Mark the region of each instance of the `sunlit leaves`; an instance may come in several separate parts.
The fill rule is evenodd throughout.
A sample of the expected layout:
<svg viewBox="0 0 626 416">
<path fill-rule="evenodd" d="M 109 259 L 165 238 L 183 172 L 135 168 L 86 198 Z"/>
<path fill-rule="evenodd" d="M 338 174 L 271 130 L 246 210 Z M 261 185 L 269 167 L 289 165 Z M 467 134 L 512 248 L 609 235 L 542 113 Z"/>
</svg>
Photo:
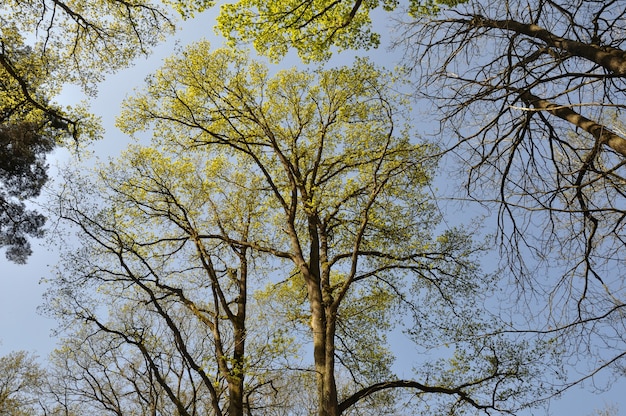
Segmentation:
<svg viewBox="0 0 626 416">
<path fill-rule="evenodd" d="M 46 81 L 59 86 L 66 82 L 77 82 L 90 87 L 97 81 L 102 79 L 104 71 L 114 70 L 127 65 L 133 57 L 146 52 L 172 30 L 173 26 L 163 10 L 149 3 L 126 2 L 115 0 L 101 0 L 89 2 L 70 2 L 19 0 L 9 0 L 0 6 L 0 11 L 7 11 L 3 15 L 3 20 L 9 25 L 2 25 L 30 37 L 28 39 L 35 55 L 41 60 L 41 65 L 19 73 L 21 77 L 29 77 L 29 71 L 41 69 L 55 72 L 56 78 L 46 74 Z M 3 30 L 2 37 L 6 47 L 14 49 L 14 46 Z M 11 49 L 7 49 L 8 57 L 19 64 Z"/>
<path fill-rule="evenodd" d="M 429 182 L 430 172 L 434 167 L 433 159 L 428 159 L 429 145 L 412 144 L 402 127 L 394 126 L 391 116 L 402 104 L 400 99 L 387 95 L 386 89 L 393 81 L 393 77 L 364 60 L 358 60 L 354 66 L 313 72 L 284 70 L 270 76 L 266 67 L 232 50 L 220 49 L 211 52 L 207 42 L 201 42 L 182 52 L 180 58 L 173 58 L 148 81 L 146 92 L 126 101 L 126 109 L 117 123 L 131 135 L 148 128 L 154 133 L 154 141 L 165 148 L 188 149 L 199 146 L 217 156 L 229 155 L 230 161 L 238 160 L 240 174 L 258 178 L 265 183 L 260 203 L 273 211 L 296 203 L 300 222 L 308 215 L 317 215 L 331 238 L 329 242 L 332 252 L 345 254 L 354 248 L 353 234 L 364 220 L 363 250 L 396 246 L 400 240 L 405 246 L 395 254 L 419 249 L 421 239 L 427 239 L 436 216 L 419 188 Z M 275 227 L 285 227 L 283 214 L 276 210 L 271 220 Z"/>
<path fill-rule="evenodd" d="M 0 357 L 0 414 L 20 416 L 25 416 L 36 411 L 38 399 L 40 393 L 39 388 L 43 383 L 43 371 L 36 362 L 36 357 L 23 351 L 17 351 L 4 356 Z"/>
<path fill-rule="evenodd" d="M 215 5 L 215 1 L 211 0 L 196 0 L 192 1 L 180 0 L 164 0 L 163 3 L 171 6 L 185 19 L 194 17 L 195 13 L 202 12 L 207 9 Z"/>
<path fill-rule="evenodd" d="M 122 334 L 141 334 L 141 344 L 153 346 L 152 321 L 157 315 L 178 316 L 194 317 L 204 330 L 211 329 L 216 357 L 193 359 L 218 374 L 206 384 L 207 377 L 193 365 L 209 390 L 244 379 L 266 386 L 266 379 L 285 377 L 274 364 L 281 363 L 302 382 L 299 372 L 314 369 L 320 410 L 339 406 L 337 395 L 323 386 L 334 386 L 338 374 L 350 374 L 340 389 L 359 403 L 361 387 L 394 379 L 390 369 L 393 357 L 387 345 L 387 332 L 414 319 L 410 333 L 420 347 L 429 348 L 436 342 L 473 346 L 478 334 L 490 327 L 479 313 L 492 282 L 475 264 L 475 255 L 483 248 L 474 244 L 466 231 L 452 230 L 440 234 L 440 216 L 427 189 L 437 166 L 436 146 L 417 139 L 405 124 L 406 102 L 397 92 L 397 77 L 364 59 L 356 59 L 352 66 L 309 70 L 287 69 L 278 71 L 248 57 L 244 51 L 224 48 L 213 51 L 205 40 L 181 50 L 148 79 L 145 88 L 126 100 L 117 126 L 134 136 L 152 135 L 149 146 L 132 145 L 119 160 L 99 168 L 94 186 L 87 182 L 76 187 L 107 203 L 105 207 L 82 208 L 80 191 L 60 202 L 65 217 L 81 228 L 87 251 L 71 258 L 85 282 L 96 281 L 97 295 L 109 298 L 111 323 L 126 322 Z M 230 348 L 251 344 L 259 355 L 240 352 L 238 357 L 221 352 L 222 340 L 234 340 L 238 332 L 241 341 Z M 186 323 L 176 325 L 177 345 L 185 346 Z M 493 390 L 505 385 L 509 373 L 494 376 Z M 313 362 L 300 359 L 299 354 L 313 345 Z M 249 327 L 250 316 L 269 322 L 261 328 Z M 236 315 L 248 305 L 250 315 Z M 460 373 L 470 364 L 458 362 Z M 481 399 L 493 392 L 487 387 Z"/>
<path fill-rule="evenodd" d="M 329 56 L 331 47 L 336 46 L 343 50 L 349 47 L 362 47 L 367 48 L 379 46 L 379 35 L 370 31 L 371 22 L 369 12 L 379 6 L 379 1 L 367 1 L 362 3 L 360 8 L 349 2 L 319 0 L 297 1 L 266 1 L 247 0 L 222 6 L 221 14 L 218 19 L 220 31 L 234 41 L 252 42 L 256 50 L 261 51 L 272 59 L 277 59 L 285 55 L 290 47 L 295 47 L 304 60 L 318 60 Z"/>
<path fill-rule="evenodd" d="M 148 82 L 146 90 L 127 100 L 118 124 L 131 134 L 151 130 L 154 144 L 181 163 L 186 159 L 215 161 L 231 175 L 231 181 L 206 190 L 205 198 L 215 202 L 208 212 L 215 212 L 220 225 L 234 240 L 264 256 L 274 255 L 282 275 L 294 270 L 296 276 L 279 285 L 273 275 L 257 275 L 266 292 L 256 295 L 281 313 L 272 317 L 308 336 L 312 320 L 311 289 L 304 284 L 302 267 L 319 268 L 322 280 L 318 285 L 328 299 L 323 307 L 332 312 L 333 337 L 343 366 L 361 383 L 380 381 L 389 376 L 392 357 L 386 347 L 385 333 L 392 323 L 389 314 L 395 303 L 393 270 L 406 260 L 420 266 L 411 256 L 420 251 L 432 233 L 432 223 L 437 217 L 421 190 L 429 181 L 436 160 L 428 157 L 432 148 L 422 143 L 415 143 L 404 128 L 395 124 L 394 115 L 402 111 L 403 101 L 388 90 L 394 81 L 393 76 L 364 60 L 357 60 L 353 66 L 314 71 L 284 70 L 272 74 L 265 66 L 229 49 L 211 50 L 205 41 L 180 52 L 180 57 L 171 58 Z M 255 210 L 246 217 L 260 228 L 246 240 L 232 231 L 241 225 L 228 222 L 229 212 L 237 212 L 232 203 L 247 196 Z M 218 168 L 205 169 L 206 178 L 198 177 L 196 183 L 221 181 L 225 176 Z M 290 345 L 288 338 L 273 338 L 274 345 Z M 235 196 L 231 191 L 245 187 L 246 195 Z M 385 284 L 376 281 L 377 274 L 389 276 Z M 308 253 L 320 249 L 322 257 L 318 259 Z M 167 177 L 181 179 L 175 168 Z M 314 233 L 309 227 L 316 220 L 318 229 Z M 152 158 L 158 167 L 159 155 Z M 338 298 L 337 306 L 330 303 Z"/>
<path fill-rule="evenodd" d="M 6 116 L 6 109 L 12 109 L 12 116 L 20 122 L 33 122 L 29 115 L 35 111 L 41 116 L 37 121 L 49 121 L 56 128 L 71 134 L 75 140 L 80 136 L 83 140 L 93 138 L 94 121 L 82 110 L 63 108 L 49 101 L 58 95 L 63 87 L 69 84 L 79 85 L 90 94 L 94 94 L 97 82 L 102 81 L 105 74 L 125 67 L 137 56 L 148 53 L 152 47 L 173 31 L 174 25 L 163 9 L 148 2 L 128 2 L 116 0 L 102 0 L 87 2 L 77 2 L 18 0 L 7 0 L 0 5 L 0 65 L 3 120 Z M 17 103 L 29 111 L 16 111 Z"/>
<path fill-rule="evenodd" d="M 117 161 L 101 166 L 89 177 L 74 172 L 68 180 L 68 194 L 60 202 L 59 211 L 67 221 L 80 227 L 83 246 L 65 256 L 65 267 L 59 270 L 49 309 L 83 331 L 74 335 L 97 341 L 92 347 L 105 349 L 101 357 L 92 358 L 80 356 L 76 359 L 86 360 L 85 368 L 116 382 L 105 387 L 115 394 L 131 389 L 125 396 L 135 408 L 147 391 L 156 392 L 170 406 L 195 406 L 202 408 L 228 404 L 228 386 L 245 376 L 251 391 L 263 392 L 255 377 L 268 379 L 273 359 L 289 347 L 265 330 L 245 330 L 243 318 L 246 306 L 247 262 L 258 259 L 258 255 L 248 257 L 238 245 L 230 244 L 230 240 L 240 241 L 265 235 L 258 228 L 263 206 L 257 204 L 258 194 L 254 179 L 239 174 L 238 169 L 246 166 L 230 164 L 226 157 L 211 157 L 205 152 L 172 153 L 149 147 L 131 146 Z M 129 355 L 137 361 L 130 367 L 124 366 L 117 372 L 106 367 L 107 360 L 116 363 Z M 247 344 L 255 348 L 252 360 L 237 345 L 244 336 Z M 139 382 L 128 384 L 134 371 Z M 175 394 L 167 391 L 174 384 L 179 387 Z M 86 371 L 80 368 L 69 368 L 69 373 Z M 115 348 L 106 349 L 106 341 L 114 344 Z M 72 393 L 79 401 L 83 392 Z M 74 384 L 85 385 L 79 378 Z M 95 397 L 100 403 L 107 398 Z"/>
<path fill-rule="evenodd" d="M 351 1 L 323 0 L 273 0 L 269 1 L 255 0 L 241 0 L 235 3 L 223 5 L 218 20 L 218 29 L 234 45 L 240 42 L 251 43 L 258 52 L 274 60 L 278 60 L 288 53 L 290 48 L 296 49 L 300 57 L 305 61 L 317 61 L 326 59 L 335 51 L 341 51 L 347 49 L 370 49 L 380 45 L 380 34 L 372 30 L 372 15 L 382 10 L 386 12 L 393 11 L 402 4 L 397 0 L 355 0 Z M 441 6 L 452 7 L 467 0 L 410 0 L 409 5 L 409 14 L 434 14 L 439 12 Z"/>
<path fill-rule="evenodd" d="M 33 141 L 24 140 L 14 145 L 40 157 L 40 168 L 45 155 L 55 146 L 71 141 L 75 149 L 100 136 L 98 118 L 88 113 L 82 104 L 64 108 L 52 101 L 69 84 L 77 85 L 90 95 L 95 95 L 97 83 L 103 80 L 106 73 L 125 67 L 137 56 L 145 54 L 168 34 L 172 33 L 174 26 L 163 9 L 148 2 L 131 2 L 116 0 L 103 0 L 84 2 L 48 0 L 7 0 L 0 3 L 0 123 L 4 131 L 26 125 L 51 146 L 42 152 L 36 146 L 26 149 Z M 41 236 L 44 219 L 41 215 L 25 210 L 22 199 L 8 201 L 3 190 L 0 196 L 0 246 L 9 246 L 8 258 L 23 264 L 30 253 L 29 242 L 24 235 Z M 34 184 L 40 189 L 47 167 L 43 167 Z M 16 181 L 20 178 L 5 178 L 3 180 Z M 31 167 L 25 162 L 24 169 Z M 3 151 L 4 158 L 10 157 Z"/>
</svg>

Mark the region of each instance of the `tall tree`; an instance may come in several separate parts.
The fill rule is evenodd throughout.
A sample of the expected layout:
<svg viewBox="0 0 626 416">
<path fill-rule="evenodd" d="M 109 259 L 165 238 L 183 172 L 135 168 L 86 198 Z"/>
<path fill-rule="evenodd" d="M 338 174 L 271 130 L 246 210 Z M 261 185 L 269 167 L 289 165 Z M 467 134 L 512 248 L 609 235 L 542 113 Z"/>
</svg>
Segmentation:
<svg viewBox="0 0 626 416">
<path fill-rule="evenodd" d="M 17 263 L 24 263 L 32 251 L 27 236 L 41 237 L 45 218 L 35 211 L 27 209 L 23 201 L 38 196 L 42 187 L 47 180 L 47 167 L 45 163 L 45 155 L 52 150 L 55 145 L 53 139 L 46 136 L 46 130 L 40 128 L 34 123 L 23 122 L 0 125 L 0 247 L 8 247 L 6 254 L 7 258 Z"/>
<path fill-rule="evenodd" d="M 541 318 L 532 325 L 541 332 L 561 336 L 573 355 L 581 352 L 580 345 L 587 345 L 586 351 L 603 351 L 590 364 L 586 377 L 606 367 L 624 368 L 623 316 L 625 287 L 622 278 L 614 273 L 621 268 L 624 251 L 624 163 L 626 156 L 626 130 L 623 125 L 626 58 L 624 23 L 626 18 L 626 8 L 621 1 L 560 1 L 546 0 L 493 2 L 467 1 L 345 2 L 330 1 L 271 2 L 265 7 L 254 1 L 241 1 L 225 9 L 220 23 L 232 41 L 252 42 L 259 51 L 277 59 L 293 46 L 304 59 L 326 59 L 334 49 L 376 46 L 378 36 L 369 32 L 374 9 L 379 6 L 389 9 L 404 6 L 407 16 L 398 20 L 395 45 L 405 50 L 405 65 L 413 70 L 417 80 L 415 93 L 436 103 L 432 121 L 441 122 L 442 150 L 455 154 L 463 167 L 453 166 L 456 172 L 467 172 L 462 196 L 494 206 L 498 214 L 498 236 L 503 255 L 521 289 L 544 297 L 544 314 L 532 313 Z M 241 19 L 238 28 L 228 20 L 236 16 Z M 546 273 L 556 277 L 544 279 Z"/>
<path fill-rule="evenodd" d="M 283 270 L 281 280 L 290 281 L 304 292 L 306 309 L 302 313 L 307 322 L 317 389 L 317 410 L 320 415 L 339 415 L 375 393 L 394 388 L 412 388 L 418 397 L 430 393 L 448 398 L 443 404 L 452 408 L 468 406 L 478 409 L 498 409 L 513 404 L 529 388 L 520 372 L 524 366 L 515 353 L 526 354 L 525 348 L 513 348 L 503 339 L 476 336 L 489 324 L 473 322 L 481 317 L 480 295 L 491 283 L 468 257 L 477 247 L 460 230 L 448 230 L 435 237 L 439 218 L 425 190 L 435 167 L 431 145 L 411 142 L 406 126 L 398 126 L 395 121 L 402 113 L 402 102 L 391 93 L 392 76 L 359 59 L 354 67 L 306 72 L 287 70 L 270 77 L 268 68 L 230 49 L 212 51 L 206 42 L 199 43 L 170 59 L 148 82 L 145 92 L 127 101 L 118 125 L 132 135 L 146 129 L 154 132 L 154 145 L 179 155 L 198 150 L 208 158 L 226 157 L 245 178 L 255 178 L 256 187 L 249 187 L 263 215 L 253 222 L 263 231 L 254 239 L 243 239 L 227 231 L 198 234 L 196 238 L 211 245 L 232 245 L 272 259 Z M 436 365 L 426 369 L 422 381 L 395 379 L 389 371 L 383 348 L 371 367 L 357 355 L 361 332 L 380 324 L 372 316 L 377 307 L 385 309 L 385 301 L 408 309 L 419 323 L 412 332 L 421 345 L 428 342 L 462 344 L 449 372 Z M 339 397 L 336 379 L 337 366 L 344 366 L 354 379 L 349 394 Z M 473 366 L 461 364 L 472 356 Z M 344 337 L 345 349 L 337 343 Z"/>
<path fill-rule="evenodd" d="M 18 81 L 14 79 L 6 68 L 0 66 L 0 247 L 7 247 L 6 257 L 17 263 L 24 263 L 31 252 L 29 237 L 41 237 L 45 218 L 37 212 L 27 209 L 24 202 L 37 197 L 48 178 L 45 160 L 47 155 L 56 145 L 69 136 L 68 125 L 54 112 L 47 113 L 25 99 Z M 23 64 L 29 64 L 33 66 L 29 83 L 38 88 L 44 82 L 37 74 L 41 75 L 43 68 L 36 69 L 34 54 L 30 48 L 25 47 L 16 49 L 15 53 Z"/>
<path fill-rule="evenodd" d="M 101 184 L 82 183 L 77 172 L 68 177 L 66 193 L 59 206 L 59 216 L 78 227 L 83 249 L 68 254 L 56 280 L 49 305 L 51 311 L 73 326 L 78 322 L 86 322 L 78 332 L 71 334 L 59 357 L 63 368 L 61 379 L 70 380 L 71 400 L 96 402 L 96 408 L 124 414 L 134 408 L 138 413 L 194 415 L 199 414 L 244 415 L 244 410 L 253 408 L 257 396 L 267 394 L 272 374 L 272 358 L 290 343 L 262 330 L 247 327 L 248 287 L 254 262 L 261 261 L 250 246 L 263 235 L 259 224 L 258 179 L 238 171 L 243 165 L 231 166 L 224 157 L 206 158 L 202 153 L 167 155 L 150 148 L 131 148 L 118 163 L 101 170 Z M 254 354 L 245 352 L 248 345 L 253 346 Z M 96 304 L 106 305 L 106 314 Z"/>
</svg>

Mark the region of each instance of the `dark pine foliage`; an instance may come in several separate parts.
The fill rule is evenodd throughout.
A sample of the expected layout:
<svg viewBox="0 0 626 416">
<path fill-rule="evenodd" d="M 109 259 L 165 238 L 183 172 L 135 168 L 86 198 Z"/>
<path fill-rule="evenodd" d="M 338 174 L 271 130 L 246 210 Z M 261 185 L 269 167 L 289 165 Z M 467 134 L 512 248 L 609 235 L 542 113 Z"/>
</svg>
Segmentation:
<svg viewBox="0 0 626 416">
<path fill-rule="evenodd" d="M 32 250 L 28 237 L 41 237 L 43 233 L 43 227 L 45 223 L 45 217 L 36 211 L 27 209 L 24 200 L 35 198 L 39 195 L 48 178 L 45 156 L 55 148 L 55 142 L 51 135 L 45 134 L 45 129 L 35 123 L 20 122 L 0 124 L 0 247 L 6 247 L 6 257 L 13 262 L 20 264 L 25 263 Z"/>
</svg>

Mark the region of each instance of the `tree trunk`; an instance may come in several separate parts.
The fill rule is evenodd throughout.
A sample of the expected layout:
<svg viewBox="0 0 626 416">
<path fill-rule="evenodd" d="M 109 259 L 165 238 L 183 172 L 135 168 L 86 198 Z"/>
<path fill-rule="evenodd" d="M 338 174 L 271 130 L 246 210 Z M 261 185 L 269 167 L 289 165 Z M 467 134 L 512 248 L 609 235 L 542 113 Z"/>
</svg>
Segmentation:
<svg viewBox="0 0 626 416">
<path fill-rule="evenodd" d="M 317 393 L 318 401 L 318 416 L 336 416 L 339 414 L 334 369 L 334 322 L 328 322 L 326 312 L 322 300 L 321 292 L 319 286 L 312 282 L 307 283 L 312 316 L 311 323 L 313 337 L 314 359 L 314 363 L 316 374 Z"/>
<path fill-rule="evenodd" d="M 244 416 L 243 395 L 243 377 L 235 378 L 233 376 L 233 380 L 229 382 L 229 399 L 228 416 Z"/>
<path fill-rule="evenodd" d="M 308 266 L 302 263 L 301 268 L 306 283 L 311 312 L 311 327 L 313 335 L 314 361 L 316 376 L 318 403 L 318 416 L 339 416 L 339 410 L 335 380 L 334 355 L 335 321 L 332 313 L 328 312 L 325 305 L 330 303 L 324 301 L 324 290 L 321 275 L 319 244 L 319 237 L 316 218 L 309 217 L 310 254 Z"/>
<path fill-rule="evenodd" d="M 245 332 L 243 328 L 237 327 L 234 335 L 235 341 L 233 357 L 233 363 L 231 371 L 228 377 L 229 400 L 228 415 L 231 416 L 244 416 L 244 350 Z"/>
<path fill-rule="evenodd" d="M 246 253 L 245 249 L 238 253 L 240 262 L 239 278 L 234 271 L 230 279 L 237 281 L 239 295 L 236 302 L 237 306 L 237 310 L 232 319 L 234 330 L 233 364 L 229 378 L 229 416 L 244 416 L 244 405 L 245 351 L 247 291 L 247 275 L 248 271 Z"/>
<path fill-rule="evenodd" d="M 335 323 L 334 314 L 330 313 L 327 310 L 326 315 L 325 348 L 325 361 L 324 384 L 323 399 L 324 413 L 320 412 L 320 415 L 336 416 L 340 415 L 335 376 L 335 357 L 334 353 L 335 327 Z"/>
</svg>

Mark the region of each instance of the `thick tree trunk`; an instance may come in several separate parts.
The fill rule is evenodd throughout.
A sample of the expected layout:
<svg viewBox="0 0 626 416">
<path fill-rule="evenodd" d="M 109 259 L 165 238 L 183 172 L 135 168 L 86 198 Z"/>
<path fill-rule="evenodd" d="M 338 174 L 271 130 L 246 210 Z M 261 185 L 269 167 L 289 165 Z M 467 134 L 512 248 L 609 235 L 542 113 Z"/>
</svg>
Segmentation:
<svg viewBox="0 0 626 416">
<path fill-rule="evenodd" d="M 328 312 L 326 306 L 331 302 L 325 302 L 324 295 L 324 283 L 321 275 L 320 244 L 316 218 L 312 215 L 309 219 L 310 253 L 308 266 L 301 267 L 306 282 L 311 314 L 311 327 L 313 335 L 314 361 L 316 376 L 318 403 L 318 416 L 339 416 L 339 409 L 335 379 L 334 356 L 335 323 L 334 314 Z"/>
<path fill-rule="evenodd" d="M 245 333 L 242 327 L 235 330 L 235 341 L 233 357 L 233 363 L 231 373 L 228 378 L 229 400 L 229 405 L 228 416 L 244 416 L 244 347 Z"/>
<path fill-rule="evenodd" d="M 244 416 L 243 395 L 243 377 L 241 377 L 236 380 L 232 380 L 229 384 L 229 401 L 228 416 Z"/>
<path fill-rule="evenodd" d="M 313 282 L 309 282 L 308 286 L 309 298 L 312 313 L 311 326 L 313 337 L 314 359 L 314 363 L 316 374 L 316 378 L 318 402 L 318 416 L 339 416 L 339 411 L 334 370 L 334 322 L 328 322 L 328 318 L 322 300 L 321 292 L 319 286 Z"/>
<path fill-rule="evenodd" d="M 248 268 L 246 254 L 245 250 L 239 253 L 240 264 L 239 277 L 234 271 L 230 278 L 237 282 L 239 295 L 236 302 L 237 308 L 232 320 L 234 329 L 234 338 L 233 363 L 229 380 L 229 416 L 244 416 L 244 407 L 245 349 L 246 327 L 247 277 Z"/>
<path fill-rule="evenodd" d="M 335 337 L 335 322 L 334 315 L 327 311 L 326 315 L 325 356 L 324 391 L 324 401 L 325 411 L 324 415 L 336 416 L 340 415 L 335 376 L 335 357 L 334 353 L 335 347 L 334 343 Z"/>
</svg>

